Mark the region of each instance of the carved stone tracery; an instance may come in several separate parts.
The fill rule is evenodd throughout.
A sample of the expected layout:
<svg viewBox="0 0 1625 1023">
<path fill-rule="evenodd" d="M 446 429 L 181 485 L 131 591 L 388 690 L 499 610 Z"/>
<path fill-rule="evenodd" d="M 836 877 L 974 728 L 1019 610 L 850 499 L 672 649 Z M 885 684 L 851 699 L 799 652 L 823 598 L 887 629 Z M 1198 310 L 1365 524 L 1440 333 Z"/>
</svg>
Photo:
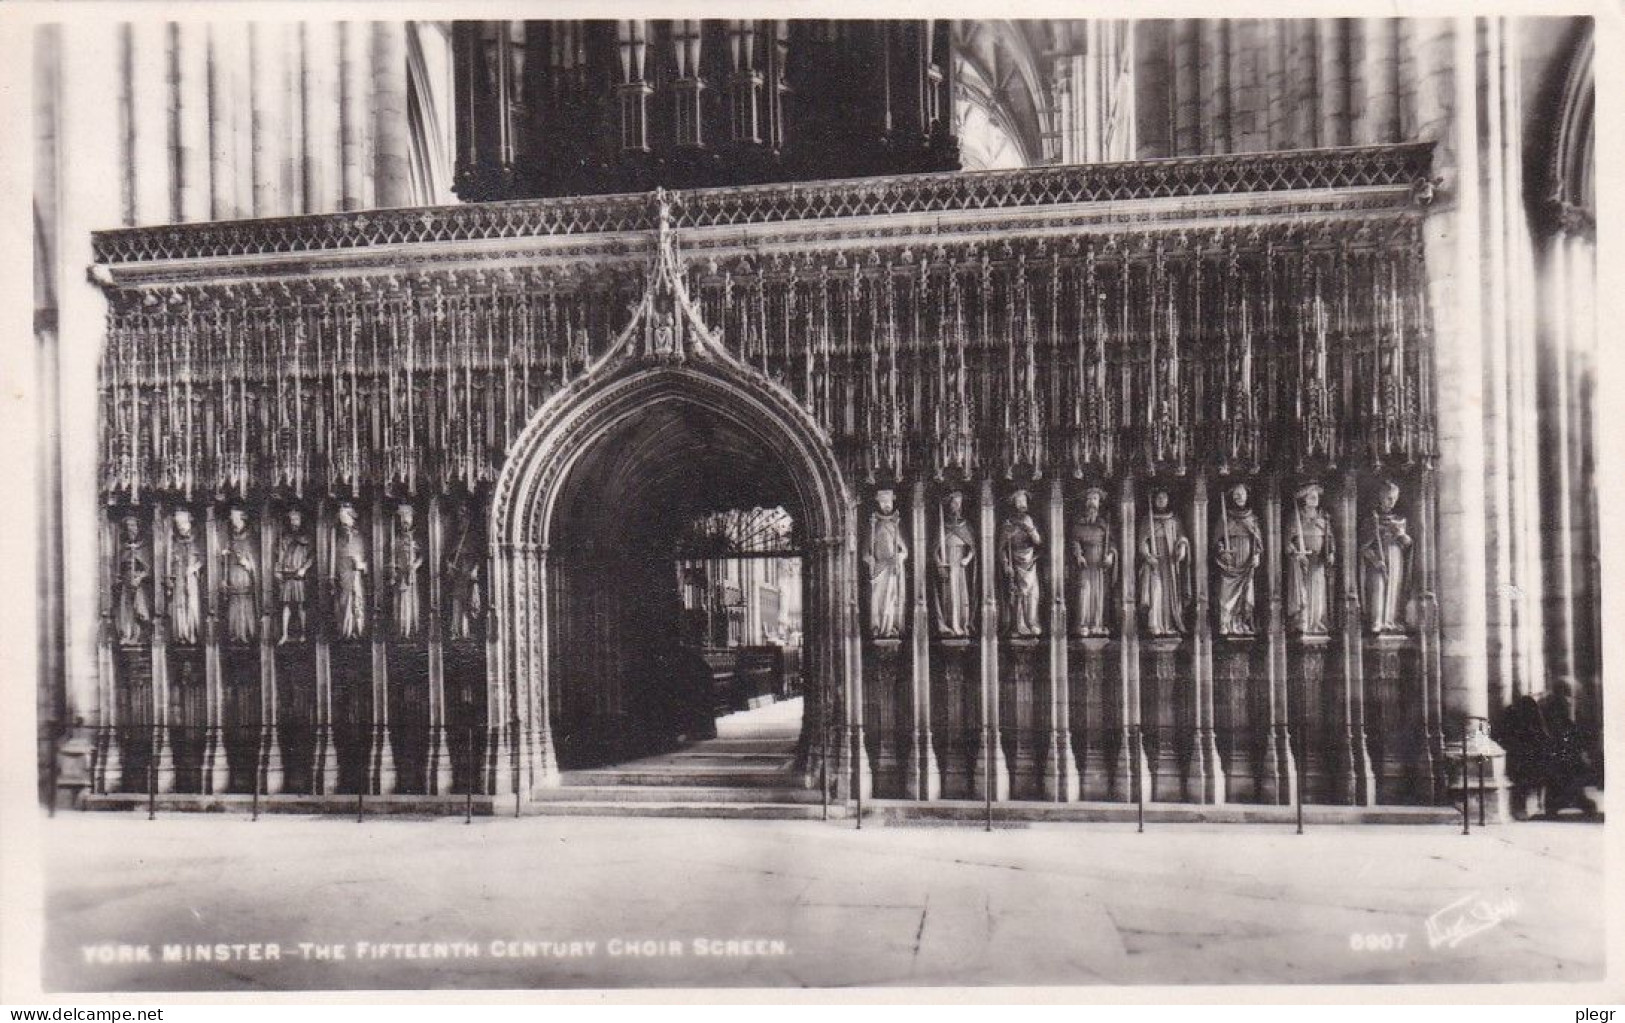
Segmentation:
<svg viewBox="0 0 1625 1023">
<path fill-rule="evenodd" d="M 874 553 L 877 526 L 904 552 L 904 524 L 859 511 L 847 481 L 863 481 L 866 494 L 931 480 L 921 542 L 927 583 L 913 594 L 929 641 L 1045 637 L 1039 607 L 1051 600 L 1053 642 L 1152 639 L 1165 646 L 1206 643 L 1206 580 L 1209 538 L 1183 496 L 1159 508 L 1153 493 L 1169 479 L 1405 470 L 1433 457 L 1429 340 L 1417 211 L 1375 191 L 1338 199 L 1311 218 L 1289 193 L 1278 210 L 1253 196 L 1228 220 L 1222 202 L 1164 225 L 1158 198 L 1231 192 L 1406 185 L 1425 164 L 1425 150 L 1393 147 L 1312 158 L 1220 158 L 1147 165 L 621 197 L 273 222 L 255 239 L 223 224 L 98 236 L 110 303 L 103 375 L 102 485 L 109 505 L 220 499 L 312 508 L 299 524 L 257 513 L 272 611 L 266 642 L 300 645 L 322 630 L 333 641 L 490 643 L 481 791 L 557 780 L 548 756 L 549 591 L 562 571 L 542 553 L 570 454 L 650 403 L 689 402 L 757 433 L 794 476 L 816 547 L 808 580 L 818 599 L 808 664 L 835 684 L 830 711 L 856 706 L 855 637 L 899 638 L 908 584 L 871 575 L 869 630 L 861 630 L 858 558 Z M 1074 504 L 1035 521 L 1018 514 L 967 522 L 955 487 L 1027 486 L 1048 476 L 1059 495 L 1067 479 L 1154 481 L 1078 534 Z M 157 599 L 172 643 L 208 643 L 175 612 L 176 542 L 155 530 L 150 554 L 139 535 L 113 546 L 112 634 L 123 645 L 143 642 L 141 557 L 170 588 Z M 1236 569 L 1235 611 L 1218 615 L 1219 634 L 1246 637 L 1267 628 L 1250 579 L 1273 523 L 1245 530 L 1249 510 L 1217 538 L 1254 548 Z M 319 272 L 269 274 L 263 261 L 298 251 L 337 259 Z M 1292 632 L 1313 637 L 1329 627 L 1294 605 Z M 164 263 L 182 253 L 223 262 L 211 273 Z M 1039 531 L 1066 549 L 1040 571 Z M 458 247 L 484 240 L 514 243 L 501 257 Z M 464 511 L 391 518 L 439 500 Z M 924 218 L 991 208 L 1013 219 Z M 408 252 L 386 257 L 358 251 L 388 238 Z M 1115 604 L 1104 594 L 1114 571 L 1128 575 Z M 581 248 L 526 249 L 543 235 Z M 255 268 L 241 280 L 220 271 L 244 259 Z M 1371 631 L 1396 634 L 1406 627 L 1371 618 Z M 224 639 L 249 642 L 227 613 Z M 1304 539 L 1288 522 L 1288 558 Z"/>
<path fill-rule="evenodd" d="M 1221 274 L 1201 252 L 1211 239 L 1139 231 L 1111 237 L 941 244 L 928 251 L 884 248 L 678 263 L 674 237 L 663 234 L 654 274 L 625 266 L 591 277 L 569 265 L 410 275 L 359 288 L 323 278 L 272 295 L 257 286 L 227 284 L 167 289 L 161 302 L 145 291 L 113 292 L 104 374 L 103 488 L 109 493 L 244 493 L 268 484 L 294 491 L 478 487 L 494 481 L 506 451 L 536 410 L 604 358 L 637 315 L 639 358 L 673 364 L 725 350 L 786 390 L 814 417 L 857 479 L 896 481 L 920 465 L 937 478 L 963 478 L 981 468 L 1026 478 L 1139 468 L 1180 473 L 1206 464 L 1225 471 L 1277 466 L 1415 463 L 1433 451 L 1415 224 L 1398 219 L 1353 248 L 1363 225 L 1350 224 L 1344 248 L 1321 253 L 1321 232 L 1285 224 L 1227 239 Z M 1206 312 L 1240 293 L 1250 297 L 1215 330 Z"/>
</svg>

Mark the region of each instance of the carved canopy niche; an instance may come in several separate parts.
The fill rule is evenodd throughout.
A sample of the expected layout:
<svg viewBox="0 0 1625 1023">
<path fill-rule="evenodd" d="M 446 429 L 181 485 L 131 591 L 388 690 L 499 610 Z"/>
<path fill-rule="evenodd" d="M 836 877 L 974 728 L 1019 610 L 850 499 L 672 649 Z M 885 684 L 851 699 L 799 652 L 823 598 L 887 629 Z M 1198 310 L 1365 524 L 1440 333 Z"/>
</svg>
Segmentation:
<svg viewBox="0 0 1625 1023">
<path fill-rule="evenodd" d="M 1426 460 L 1433 450 L 1430 324 L 1424 299 L 1420 225 L 1430 169 L 1426 145 L 1362 148 L 536 201 L 100 232 L 95 238 L 96 274 L 110 300 L 103 374 L 102 489 L 111 502 L 150 493 L 411 493 L 487 486 L 533 412 L 604 357 L 644 303 L 662 301 L 654 277 L 679 275 L 695 316 L 725 351 L 789 394 L 827 436 L 852 480 L 895 480 L 919 472 L 946 479 L 984 471 L 1023 477 L 1154 471 L 1360 468 Z M 659 346 L 657 309 L 642 344 Z"/>
</svg>

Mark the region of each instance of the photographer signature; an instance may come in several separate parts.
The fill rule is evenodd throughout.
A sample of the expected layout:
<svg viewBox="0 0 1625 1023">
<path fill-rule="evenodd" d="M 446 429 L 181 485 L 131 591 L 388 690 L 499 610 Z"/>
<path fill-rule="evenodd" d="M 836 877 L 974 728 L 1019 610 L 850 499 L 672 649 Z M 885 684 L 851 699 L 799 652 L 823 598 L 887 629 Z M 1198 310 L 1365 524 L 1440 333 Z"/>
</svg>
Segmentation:
<svg viewBox="0 0 1625 1023">
<path fill-rule="evenodd" d="M 1453 948 L 1469 938 L 1494 927 L 1517 914 L 1518 906 L 1516 899 L 1509 895 L 1496 899 L 1474 892 L 1457 899 L 1430 915 L 1426 921 L 1427 938 L 1431 950 L 1442 947 Z"/>
</svg>

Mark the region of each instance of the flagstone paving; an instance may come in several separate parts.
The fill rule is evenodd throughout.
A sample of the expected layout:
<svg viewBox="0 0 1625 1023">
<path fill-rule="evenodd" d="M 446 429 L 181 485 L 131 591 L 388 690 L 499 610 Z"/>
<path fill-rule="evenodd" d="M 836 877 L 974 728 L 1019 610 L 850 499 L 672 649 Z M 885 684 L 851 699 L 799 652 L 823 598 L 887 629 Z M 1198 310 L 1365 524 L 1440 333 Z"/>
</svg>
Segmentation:
<svg viewBox="0 0 1625 1023">
<path fill-rule="evenodd" d="M 511 818 L 413 820 L 169 815 L 69 813 L 41 823 L 47 879 L 47 990 L 130 990 L 1028 985 L 1566 981 L 1600 979 L 1604 963 L 1603 828 L 1595 825 L 1526 822 L 1462 834 L 1449 827 L 1347 826 L 1312 828 L 1303 837 L 1271 825 L 1166 825 L 1136 835 L 1132 825 L 1043 824 L 985 832 L 971 827 L 811 821 Z"/>
</svg>

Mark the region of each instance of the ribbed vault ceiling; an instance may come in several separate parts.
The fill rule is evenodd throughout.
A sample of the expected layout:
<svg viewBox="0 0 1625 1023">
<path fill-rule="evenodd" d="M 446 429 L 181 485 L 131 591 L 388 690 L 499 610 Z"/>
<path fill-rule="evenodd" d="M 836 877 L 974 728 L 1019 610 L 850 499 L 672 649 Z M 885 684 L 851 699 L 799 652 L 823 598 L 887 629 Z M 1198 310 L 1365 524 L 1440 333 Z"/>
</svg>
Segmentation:
<svg viewBox="0 0 1625 1023">
<path fill-rule="evenodd" d="M 623 553 L 668 557 L 683 526 L 700 515 L 721 510 L 783 506 L 800 525 L 802 513 L 790 475 L 764 444 L 740 425 L 693 404 L 667 400 L 626 419 L 585 451 L 569 476 L 554 525 L 555 551 L 561 557 Z"/>
</svg>

